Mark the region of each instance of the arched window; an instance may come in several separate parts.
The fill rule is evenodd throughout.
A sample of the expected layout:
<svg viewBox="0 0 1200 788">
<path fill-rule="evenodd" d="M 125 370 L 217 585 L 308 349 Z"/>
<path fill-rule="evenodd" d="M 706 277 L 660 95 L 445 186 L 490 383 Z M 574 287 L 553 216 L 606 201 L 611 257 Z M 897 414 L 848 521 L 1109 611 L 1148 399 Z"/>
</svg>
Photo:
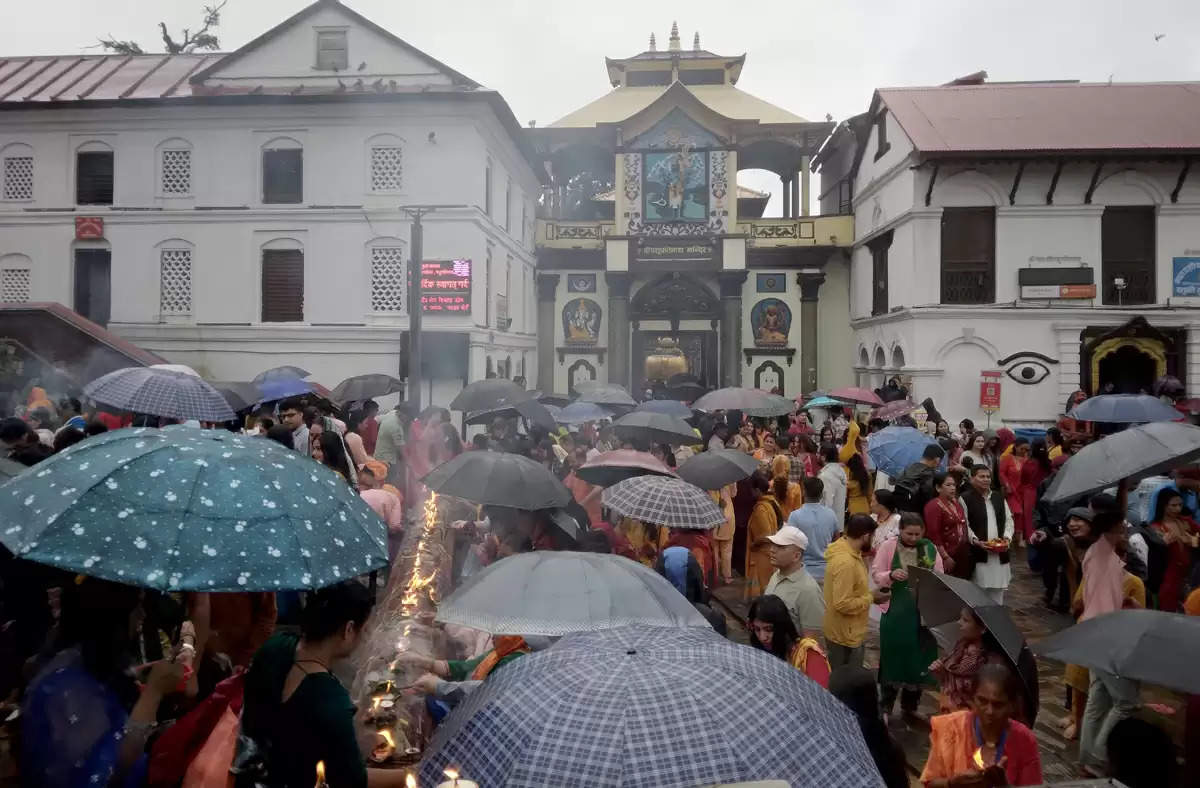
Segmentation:
<svg viewBox="0 0 1200 788">
<path fill-rule="evenodd" d="M 158 148 L 158 186 L 160 196 L 174 198 L 192 196 L 192 144 L 183 138 L 172 138 L 161 143 Z"/>
<path fill-rule="evenodd" d="M 99 141 L 88 141 L 76 148 L 75 169 L 76 205 L 112 205 L 114 201 L 115 153 L 109 144 Z"/>
<path fill-rule="evenodd" d="M 262 203 L 267 204 L 298 204 L 303 202 L 303 148 L 300 142 L 292 138 L 280 137 L 271 140 L 264 145 L 262 151 Z"/>
<path fill-rule="evenodd" d="M 0 199 L 7 201 L 31 201 L 34 197 L 34 156 L 32 147 L 22 143 L 13 143 L 0 150 L 0 158 L 2 165 L 0 169 Z"/>
<path fill-rule="evenodd" d="M 898 344 L 892 349 L 892 366 L 898 370 L 905 366 L 905 358 L 903 350 Z"/>
<path fill-rule="evenodd" d="M 0 303 L 24 303 L 31 300 L 31 278 L 32 264 L 30 258 L 24 254 L 13 253 L 0 256 Z"/>
<path fill-rule="evenodd" d="M 402 140 L 394 135 L 388 134 L 381 134 L 373 137 L 367 142 L 369 192 L 378 194 L 397 193 L 402 192 L 403 182 L 403 153 Z"/>
<path fill-rule="evenodd" d="M 877 368 L 882 368 L 886 366 L 886 357 L 884 349 L 881 347 L 876 347 L 874 357 L 875 355 L 875 362 L 874 366 Z"/>
<path fill-rule="evenodd" d="M 157 245 L 160 263 L 160 318 L 183 317 L 192 315 L 192 278 L 193 244 L 181 239 L 169 239 Z"/>
</svg>

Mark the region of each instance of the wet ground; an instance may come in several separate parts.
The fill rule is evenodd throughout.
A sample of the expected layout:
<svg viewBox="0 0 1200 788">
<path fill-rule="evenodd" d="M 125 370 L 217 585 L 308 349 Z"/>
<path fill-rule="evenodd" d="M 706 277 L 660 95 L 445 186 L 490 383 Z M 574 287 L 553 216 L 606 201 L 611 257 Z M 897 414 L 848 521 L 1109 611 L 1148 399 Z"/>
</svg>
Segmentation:
<svg viewBox="0 0 1200 788">
<path fill-rule="evenodd" d="M 1045 780 L 1053 782 L 1078 778 L 1077 743 L 1063 739 L 1061 722 L 1071 714 L 1065 707 L 1066 695 L 1062 664 L 1038 658 L 1040 704 L 1034 731 L 1039 743 Z M 1041 578 L 1030 571 L 1021 551 L 1013 559 L 1013 580 L 1004 600 L 1015 622 L 1031 643 L 1071 625 L 1072 621 L 1069 616 L 1052 611 L 1043 604 Z M 718 589 L 715 595 L 729 623 L 729 637 L 740 642 L 747 642 L 748 633 L 744 621 L 748 607 L 740 582 Z M 908 726 L 901 721 L 897 712 L 890 726 L 892 733 L 904 748 L 911 771 L 920 772 L 928 753 L 928 728 L 924 726 Z M 1140 715 L 1171 730 L 1177 741 L 1182 739 L 1182 699 L 1172 694 L 1150 688 L 1143 688 L 1143 701 L 1160 703 L 1179 710 L 1177 714 L 1166 716 L 1149 709 L 1143 709 Z M 874 627 L 867 641 L 866 666 L 872 669 L 878 665 L 878 634 Z M 936 692 L 925 691 L 919 711 L 926 715 L 938 712 Z"/>
</svg>

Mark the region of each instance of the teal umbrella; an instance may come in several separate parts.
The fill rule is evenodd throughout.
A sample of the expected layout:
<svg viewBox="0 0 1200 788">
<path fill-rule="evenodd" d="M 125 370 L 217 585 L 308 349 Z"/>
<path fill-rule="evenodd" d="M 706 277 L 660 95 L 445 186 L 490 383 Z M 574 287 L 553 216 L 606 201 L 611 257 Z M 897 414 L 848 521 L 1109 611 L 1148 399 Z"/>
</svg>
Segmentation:
<svg viewBox="0 0 1200 788">
<path fill-rule="evenodd" d="M 387 565 L 386 526 L 339 476 L 326 467 L 267 439 L 174 425 L 163 429 L 122 429 L 90 438 L 47 460 L 0 488 L 0 542 L 21 558 L 117 582 L 169 591 L 264 591 L 317 589 Z"/>
<path fill-rule="evenodd" d="M 817 407 L 844 407 L 847 403 L 825 396 L 819 396 L 811 399 L 804 403 L 803 409 L 807 409 Z"/>
</svg>

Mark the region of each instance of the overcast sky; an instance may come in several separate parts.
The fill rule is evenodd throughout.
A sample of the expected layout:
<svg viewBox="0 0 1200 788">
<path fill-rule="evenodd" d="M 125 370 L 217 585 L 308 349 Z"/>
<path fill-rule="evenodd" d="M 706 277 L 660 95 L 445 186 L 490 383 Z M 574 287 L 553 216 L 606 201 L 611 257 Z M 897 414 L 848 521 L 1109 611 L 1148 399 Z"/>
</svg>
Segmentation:
<svg viewBox="0 0 1200 788">
<path fill-rule="evenodd" d="M 748 54 L 739 87 L 813 121 L 828 114 L 839 120 L 865 110 L 875 87 L 936 84 L 985 68 L 991 80 L 1173 81 L 1200 80 L 1200 0 L 1005 0 L 999 3 L 970 0 L 757 0 L 753 2 L 618 0 L 601 3 L 572 0 L 444 0 L 438 1 L 348 0 L 350 6 L 436 58 L 504 95 L 520 122 L 549 123 L 608 91 L 603 57 L 626 57 L 646 49 L 651 31 L 665 50 L 672 19 L 677 19 L 685 48 L 699 30 L 703 48 L 723 55 Z M 137 40 L 148 51 L 162 51 L 156 25 L 161 18 L 173 30 L 199 22 L 202 0 L 1 0 L 0 55 L 83 53 L 102 34 Z M 224 50 L 233 50 L 307 5 L 306 0 L 228 0 L 218 32 Z M 755 12 L 730 17 L 731 8 Z"/>
</svg>

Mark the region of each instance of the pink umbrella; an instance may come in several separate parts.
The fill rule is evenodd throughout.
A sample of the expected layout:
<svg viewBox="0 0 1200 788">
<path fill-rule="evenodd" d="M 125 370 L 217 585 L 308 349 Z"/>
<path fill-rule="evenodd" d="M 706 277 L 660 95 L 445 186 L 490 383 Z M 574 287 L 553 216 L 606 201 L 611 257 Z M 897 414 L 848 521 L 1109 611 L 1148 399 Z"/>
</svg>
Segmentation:
<svg viewBox="0 0 1200 788">
<path fill-rule="evenodd" d="M 884 403 L 875 393 L 860 387 L 844 387 L 830 391 L 828 395 L 829 397 L 850 403 L 875 406 L 879 406 Z"/>
<path fill-rule="evenodd" d="M 909 400 L 894 400 L 874 409 L 871 413 L 871 417 L 889 421 L 912 412 L 920 406 Z"/>
<path fill-rule="evenodd" d="M 628 478 L 644 475 L 675 476 L 674 472 L 662 462 L 647 452 L 624 449 L 601 453 L 590 459 L 576 470 L 576 476 L 591 484 L 606 487 Z"/>
</svg>

